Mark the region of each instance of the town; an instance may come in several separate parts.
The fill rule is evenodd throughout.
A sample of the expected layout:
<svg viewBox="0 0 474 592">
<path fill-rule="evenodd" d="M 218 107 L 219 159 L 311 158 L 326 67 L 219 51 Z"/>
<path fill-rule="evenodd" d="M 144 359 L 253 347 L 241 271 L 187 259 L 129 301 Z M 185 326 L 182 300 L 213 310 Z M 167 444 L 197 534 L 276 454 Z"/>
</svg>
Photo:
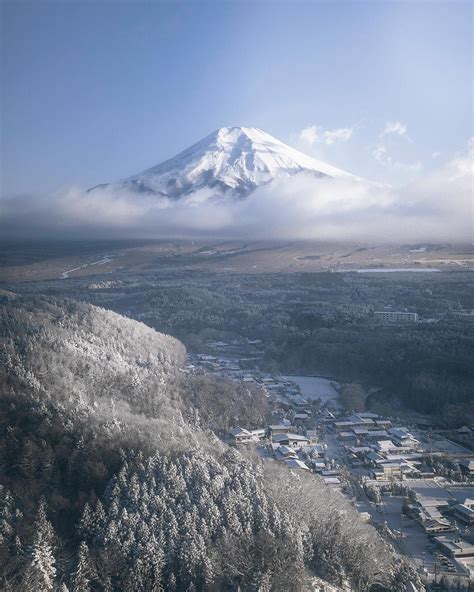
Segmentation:
<svg viewBox="0 0 474 592">
<path fill-rule="evenodd" d="M 230 445 L 249 451 L 270 462 L 282 462 L 297 476 L 298 471 L 310 472 L 344 496 L 357 508 L 363 520 L 369 522 L 413 564 L 428 589 L 471 589 L 474 573 L 474 432 L 471 425 L 452 430 L 442 430 L 424 423 L 408 425 L 401 420 L 369 412 L 354 412 L 343 407 L 339 398 L 340 385 L 326 377 L 306 376 L 284 376 L 265 373 L 257 369 L 263 345 L 260 340 L 247 339 L 230 343 L 209 341 L 206 354 L 189 354 L 185 373 L 213 373 L 233 381 L 262 389 L 270 404 L 271 416 L 267 425 L 236 425 L 221 437 Z"/>
</svg>

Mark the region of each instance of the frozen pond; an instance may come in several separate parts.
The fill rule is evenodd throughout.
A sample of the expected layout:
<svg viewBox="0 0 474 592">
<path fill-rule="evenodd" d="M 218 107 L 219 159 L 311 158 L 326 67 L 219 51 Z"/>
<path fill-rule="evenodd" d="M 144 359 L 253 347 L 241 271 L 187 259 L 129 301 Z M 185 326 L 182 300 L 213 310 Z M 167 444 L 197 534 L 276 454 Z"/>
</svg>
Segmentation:
<svg viewBox="0 0 474 592">
<path fill-rule="evenodd" d="M 424 268 L 420 267 L 410 268 L 367 268 L 351 269 L 347 269 L 339 270 L 339 272 L 344 273 L 349 273 L 353 272 L 356 273 L 393 273 L 412 272 L 416 273 L 423 272 L 421 273 L 432 272 L 440 272 L 441 270 L 437 268 Z"/>
<path fill-rule="evenodd" d="M 336 382 L 322 377 L 314 376 L 284 376 L 284 380 L 290 380 L 297 384 L 300 387 L 302 396 L 307 400 L 320 398 L 323 404 L 329 401 L 331 401 L 336 404 L 338 395 L 338 392 L 333 385 L 340 386 Z"/>
</svg>

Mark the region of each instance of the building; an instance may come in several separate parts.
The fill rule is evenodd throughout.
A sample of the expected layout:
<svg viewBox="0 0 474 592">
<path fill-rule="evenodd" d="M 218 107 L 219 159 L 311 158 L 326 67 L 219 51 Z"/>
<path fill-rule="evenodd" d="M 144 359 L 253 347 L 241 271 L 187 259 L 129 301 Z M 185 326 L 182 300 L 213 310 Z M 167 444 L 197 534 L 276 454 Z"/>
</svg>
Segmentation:
<svg viewBox="0 0 474 592">
<path fill-rule="evenodd" d="M 402 447 L 407 450 L 418 448 L 420 444 L 418 440 L 405 428 L 391 428 L 388 430 L 388 434 L 397 445 L 398 447 Z"/>
<path fill-rule="evenodd" d="M 412 514 L 414 514 L 424 530 L 428 535 L 441 534 L 447 532 L 452 532 L 455 530 L 453 526 L 441 513 L 437 508 L 433 507 L 415 506 L 412 509 Z"/>
<path fill-rule="evenodd" d="M 461 469 L 463 473 L 469 476 L 474 476 L 474 460 L 472 459 L 462 459 L 459 463 Z"/>
<path fill-rule="evenodd" d="M 388 439 L 388 435 L 386 431 L 384 430 L 371 430 L 366 434 L 366 438 L 370 439 L 374 439 L 380 441 L 386 440 Z"/>
<path fill-rule="evenodd" d="M 453 558 L 464 557 L 474 557 L 474 544 L 470 543 L 464 539 L 463 539 L 456 533 L 452 534 L 448 534 L 435 537 L 433 538 L 442 551 Z"/>
<path fill-rule="evenodd" d="M 255 442 L 259 439 L 250 431 L 244 428 L 238 426 L 229 431 L 229 435 L 230 441 L 236 444 L 241 444 Z"/>
<path fill-rule="evenodd" d="M 384 460 L 376 462 L 377 468 L 372 471 L 373 475 L 375 479 L 383 479 L 398 478 L 403 479 L 403 477 L 414 477 L 418 475 L 419 471 L 413 464 L 404 460 L 392 462 L 388 462 Z"/>
<path fill-rule="evenodd" d="M 388 440 L 378 440 L 375 445 L 376 450 L 377 450 L 383 453 L 387 453 L 392 450 L 396 448 L 392 441 Z"/>
<path fill-rule="evenodd" d="M 375 311 L 374 314 L 374 318 L 379 321 L 385 323 L 395 323 L 397 324 L 414 323 L 418 322 L 418 314 L 411 312 L 389 311 Z"/>
<path fill-rule="evenodd" d="M 449 521 L 443 518 L 438 519 L 432 519 L 419 522 L 427 535 L 432 535 L 450 532 L 454 532 L 454 528 Z"/>
<path fill-rule="evenodd" d="M 299 395 L 291 395 L 289 398 L 291 404 L 296 407 L 304 407 L 309 403 L 304 398 Z"/>
<path fill-rule="evenodd" d="M 310 440 L 310 444 L 315 444 L 319 442 L 319 434 L 317 430 L 307 430 L 306 433 L 306 435 L 309 439 Z"/>
<path fill-rule="evenodd" d="M 310 440 L 305 436 L 299 434 L 289 433 L 283 434 L 277 434 L 274 436 L 272 436 L 272 441 L 281 445 L 290 446 L 293 448 L 299 448 L 305 446 L 309 446 Z"/>
<path fill-rule="evenodd" d="M 285 424 L 281 423 L 283 424 L 274 425 L 270 425 L 269 428 L 269 432 L 271 437 L 272 437 L 279 434 L 284 434 L 291 430 L 292 426 Z"/>
<path fill-rule="evenodd" d="M 298 459 L 292 458 L 294 459 L 285 460 L 285 464 L 291 469 L 296 469 L 309 470 L 309 467 L 302 461 Z"/>
<path fill-rule="evenodd" d="M 464 504 L 456 504 L 453 508 L 453 517 L 458 520 L 466 524 L 470 525 L 474 525 L 474 509 Z"/>
<path fill-rule="evenodd" d="M 288 446 L 283 445 L 278 447 L 275 452 L 275 457 L 277 460 L 284 461 L 291 459 L 297 459 L 297 455 L 294 449 Z"/>
<path fill-rule="evenodd" d="M 375 421 L 377 428 L 378 429 L 388 430 L 391 426 L 392 425 L 390 420 L 386 419 L 379 419 L 375 420 Z"/>
<path fill-rule="evenodd" d="M 313 457 L 315 457 L 323 459 L 326 457 L 326 450 L 323 444 L 311 444 L 311 445 L 303 447 L 303 451 L 307 454 Z"/>
<path fill-rule="evenodd" d="M 306 412 L 304 413 L 298 413 L 294 414 L 294 420 L 297 421 L 303 421 L 303 422 L 310 419 L 310 416 Z"/>
</svg>

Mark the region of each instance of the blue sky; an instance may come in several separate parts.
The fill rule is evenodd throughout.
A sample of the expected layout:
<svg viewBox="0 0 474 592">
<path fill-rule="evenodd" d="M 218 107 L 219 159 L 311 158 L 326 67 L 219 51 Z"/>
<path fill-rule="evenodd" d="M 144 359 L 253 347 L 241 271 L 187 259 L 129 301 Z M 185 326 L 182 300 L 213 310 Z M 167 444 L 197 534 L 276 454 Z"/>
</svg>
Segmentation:
<svg viewBox="0 0 474 592">
<path fill-rule="evenodd" d="M 313 155 L 362 176 L 395 184 L 404 182 L 464 149 L 472 131 L 472 3 L 459 1 L 249 2 L 126 2 L 98 1 L 26 2 L 2 2 L 2 127 L 3 194 L 47 192 L 73 185 L 86 187 L 128 176 L 164 160 L 219 127 L 230 125 L 256 126 Z"/>
</svg>

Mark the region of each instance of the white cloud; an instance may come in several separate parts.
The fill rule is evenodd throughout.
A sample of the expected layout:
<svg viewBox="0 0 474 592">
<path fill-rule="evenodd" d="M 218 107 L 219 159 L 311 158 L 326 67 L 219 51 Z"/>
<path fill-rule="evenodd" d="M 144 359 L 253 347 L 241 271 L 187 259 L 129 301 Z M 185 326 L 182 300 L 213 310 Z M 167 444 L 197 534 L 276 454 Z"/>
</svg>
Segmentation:
<svg viewBox="0 0 474 592">
<path fill-rule="evenodd" d="M 311 146 L 316 143 L 320 143 L 328 145 L 331 145 L 338 142 L 345 142 L 352 138 L 354 127 L 346 128 L 339 128 L 331 130 L 325 130 L 319 126 L 313 125 L 305 128 L 299 133 L 299 139 L 303 142 Z"/>
<path fill-rule="evenodd" d="M 386 124 L 384 129 L 381 134 L 381 137 L 386 135 L 390 135 L 407 136 L 407 125 L 402 122 L 398 121 L 390 122 L 389 120 Z"/>
<path fill-rule="evenodd" d="M 372 152 L 372 155 L 377 162 L 386 167 L 391 168 L 397 171 L 413 172 L 412 173 L 420 171 L 422 167 L 422 163 L 419 161 L 412 163 L 406 163 L 395 160 L 389 155 L 387 148 L 384 144 L 381 143 L 376 146 Z"/>
<path fill-rule="evenodd" d="M 441 154 L 441 152 L 437 151 L 436 151 L 432 153 L 432 158 L 435 159 L 439 158 L 439 157 Z"/>
<path fill-rule="evenodd" d="M 473 145 L 468 152 L 459 154 L 435 171 L 424 175 L 402 188 L 395 189 L 385 186 L 345 178 L 333 179 L 317 179 L 304 173 L 260 188 L 244 200 L 214 199 L 211 190 L 197 192 L 186 199 L 172 200 L 104 189 L 99 189 L 89 193 L 75 189 L 40 200 L 35 196 L 0 200 L 0 235 L 5 236 L 32 236 L 143 237 L 221 237 L 265 239 L 299 239 L 399 241 L 416 240 L 453 241 L 470 241 L 472 237 L 472 217 Z M 377 154 L 384 162 L 388 157 L 384 145 L 379 145 Z"/>
<path fill-rule="evenodd" d="M 374 149 L 372 153 L 373 156 L 375 160 L 382 164 L 386 164 L 388 159 L 387 154 L 387 148 L 382 144 L 378 144 Z"/>
</svg>

